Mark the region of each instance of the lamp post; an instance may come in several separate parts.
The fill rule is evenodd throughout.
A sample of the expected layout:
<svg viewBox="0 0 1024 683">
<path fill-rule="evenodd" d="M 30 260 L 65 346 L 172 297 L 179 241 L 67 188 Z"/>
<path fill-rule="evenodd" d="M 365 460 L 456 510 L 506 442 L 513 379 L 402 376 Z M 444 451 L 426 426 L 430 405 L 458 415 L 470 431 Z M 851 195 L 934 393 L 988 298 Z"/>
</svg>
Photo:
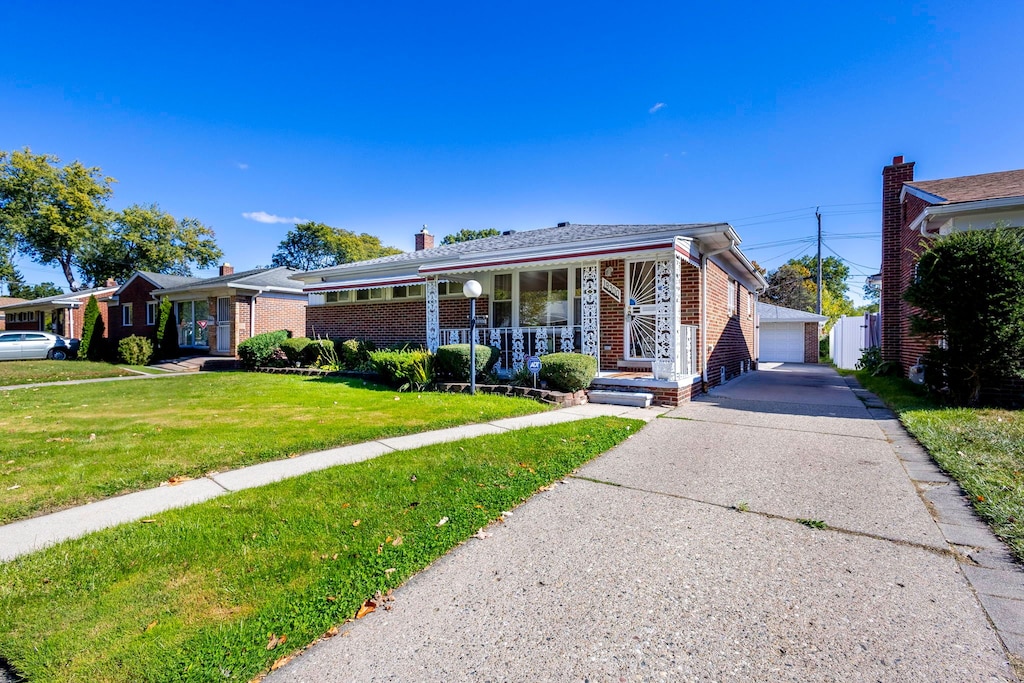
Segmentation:
<svg viewBox="0 0 1024 683">
<path fill-rule="evenodd" d="M 476 300 L 482 293 L 482 286 L 477 280 L 468 280 L 463 287 L 463 293 L 470 301 L 470 391 L 471 395 L 475 395 L 476 389 L 476 381 L 475 377 L 476 371 L 475 355 L 476 339 L 476 326 L 477 322 L 476 313 Z"/>
</svg>

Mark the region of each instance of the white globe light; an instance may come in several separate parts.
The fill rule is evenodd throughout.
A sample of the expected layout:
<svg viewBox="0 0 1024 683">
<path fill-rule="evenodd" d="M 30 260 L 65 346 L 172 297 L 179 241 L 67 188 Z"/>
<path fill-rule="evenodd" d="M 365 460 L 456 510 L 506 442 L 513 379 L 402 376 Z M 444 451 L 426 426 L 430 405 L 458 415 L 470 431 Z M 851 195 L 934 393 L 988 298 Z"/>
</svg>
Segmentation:
<svg viewBox="0 0 1024 683">
<path fill-rule="evenodd" d="M 471 299 L 475 299 L 481 296 L 482 292 L 482 286 L 477 280 L 470 280 L 465 282 L 463 288 L 463 292 L 466 297 Z"/>
</svg>

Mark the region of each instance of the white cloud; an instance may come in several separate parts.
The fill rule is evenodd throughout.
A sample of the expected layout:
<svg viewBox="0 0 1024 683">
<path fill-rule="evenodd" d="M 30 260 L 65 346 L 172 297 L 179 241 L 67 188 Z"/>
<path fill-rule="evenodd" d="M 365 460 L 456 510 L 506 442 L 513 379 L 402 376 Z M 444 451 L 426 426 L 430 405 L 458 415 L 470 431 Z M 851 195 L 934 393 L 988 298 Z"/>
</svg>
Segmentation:
<svg viewBox="0 0 1024 683">
<path fill-rule="evenodd" d="M 306 222 L 306 219 L 295 217 L 284 217 L 260 211 L 248 212 L 241 213 L 243 217 L 249 220 L 267 224 L 294 224 Z"/>
<path fill-rule="evenodd" d="M 659 102 L 652 106 L 649 110 L 649 114 L 653 114 L 666 106 L 664 102 Z"/>
<path fill-rule="evenodd" d="M 240 162 L 236 162 L 235 166 L 239 169 L 244 171 L 249 169 L 249 165 L 246 163 Z"/>
</svg>

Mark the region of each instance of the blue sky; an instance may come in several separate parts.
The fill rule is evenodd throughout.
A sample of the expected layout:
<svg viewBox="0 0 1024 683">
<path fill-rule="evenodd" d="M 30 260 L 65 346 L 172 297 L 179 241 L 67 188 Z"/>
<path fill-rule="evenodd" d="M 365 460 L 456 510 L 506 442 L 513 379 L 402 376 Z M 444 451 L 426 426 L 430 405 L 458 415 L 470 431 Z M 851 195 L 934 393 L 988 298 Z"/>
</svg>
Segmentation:
<svg viewBox="0 0 1024 683">
<path fill-rule="evenodd" d="M 821 205 L 827 246 L 855 265 L 850 291 L 858 301 L 862 276 L 880 265 L 880 168 L 898 153 L 917 163 L 917 178 L 928 179 L 1024 167 L 1022 3 L 825 3 L 789 4 L 587 3 L 76 3 L 6 1 L 0 19 L 0 149 L 30 148 L 100 167 L 117 181 L 112 207 L 154 202 L 177 217 L 193 216 L 213 228 L 227 259 L 239 269 L 266 264 L 291 224 L 251 221 L 244 213 L 308 219 L 380 236 L 386 244 L 409 250 L 422 223 L 439 236 L 465 228 L 532 229 L 566 221 L 585 223 L 730 221 L 737 227 L 748 255 L 771 269 L 798 253 L 812 253 L 815 227 L 813 207 Z M 57 271 L 21 261 L 27 280 L 65 283 Z"/>
</svg>

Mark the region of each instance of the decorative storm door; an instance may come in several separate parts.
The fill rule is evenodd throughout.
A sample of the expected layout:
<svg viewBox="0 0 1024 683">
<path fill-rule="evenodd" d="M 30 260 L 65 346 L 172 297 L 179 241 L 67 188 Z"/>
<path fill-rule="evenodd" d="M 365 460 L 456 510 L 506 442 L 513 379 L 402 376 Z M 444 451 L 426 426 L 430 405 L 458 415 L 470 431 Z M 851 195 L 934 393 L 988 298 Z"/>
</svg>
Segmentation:
<svg viewBox="0 0 1024 683">
<path fill-rule="evenodd" d="M 656 355 L 656 316 L 657 312 L 655 274 L 655 260 L 633 262 L 627 263 L 627 293 L 628 299 L 626 309 L 626 347 L 629 360 L 654 360 Z"/>
<path fill-rule="evenodd" d="M 229 352 L 231 345 L 231 331 L 232 319 L 230 302 L 230 298 L 226 297 L 220 297 L 217 301 L 217 352 Z"/>
</svg>

